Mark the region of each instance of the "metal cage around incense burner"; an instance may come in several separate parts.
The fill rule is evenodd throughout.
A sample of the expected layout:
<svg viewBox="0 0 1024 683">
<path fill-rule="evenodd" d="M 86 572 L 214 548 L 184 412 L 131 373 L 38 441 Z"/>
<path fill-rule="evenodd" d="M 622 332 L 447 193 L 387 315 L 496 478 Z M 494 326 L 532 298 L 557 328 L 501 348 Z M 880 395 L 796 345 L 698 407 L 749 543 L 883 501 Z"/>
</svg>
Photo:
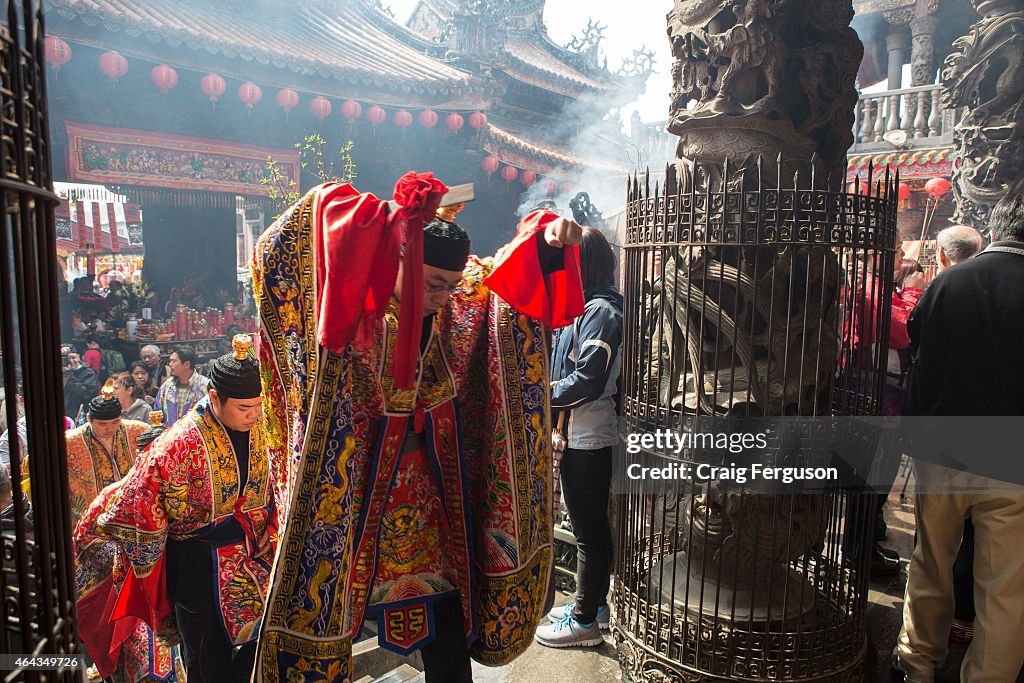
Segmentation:
<svg viewBox="0 0 1024 683">
<path fill-rule="evenodd" d="M 896 177 L 873 172 L 851 192 L 835 189 L 829 178 L 785 174 L 781 158 L 746 170 L 698 164 L 668 166 L 663 186 L 635 177 L 629 182 L 624 252 L 623 429 L 628 432 L 683 431 L 695 421 L 733 416 L 806 416 L 879 415 L 884 385 L 896 235 Z M 861 681 L 866 649 L 866 613 L 873 508 L 865 489 L 848 483 L 864 481 L 866 464 L 860 472 L 846 472 L 843 485 L 811 492 L 754 493 L 729 483 L 664 482 L 654 494 L 642 483 L 622 476 L 617 506 L 617 550 L 613 629 L 626 681 Z"/>
<path fill-rule="evenodd" d="M 80 652 L 75 625 L 75 588 L 71 547 L 70 506 L 64 433 L 59 318 L 58 266 L 54 210 L 60 199 L 51 191 L 51 153 L 47 118 L 42 3 L 32 0 L 5 0 L 0 45 L 0 210 L 4 222 L 0 227 L 0 377 L 6 392 L 5 412 L 10 436 L 10 476 L 12 501 L 0 517 L 0 596 L 0 656 L 30 655 L 66 661 Z M 3 674 L 6 681 L 80 681 L 83 669 L 71 666 L 40 671 L 13 661 Z M 18 395 L 23 396 L 27 442 L 22 444 L 16 427 Z M 29 481 L 30 497 L 22 495 L 23 479 Z M 25 461 L 18 457 L 20 444 L 30 456 Z"/>
</svg>

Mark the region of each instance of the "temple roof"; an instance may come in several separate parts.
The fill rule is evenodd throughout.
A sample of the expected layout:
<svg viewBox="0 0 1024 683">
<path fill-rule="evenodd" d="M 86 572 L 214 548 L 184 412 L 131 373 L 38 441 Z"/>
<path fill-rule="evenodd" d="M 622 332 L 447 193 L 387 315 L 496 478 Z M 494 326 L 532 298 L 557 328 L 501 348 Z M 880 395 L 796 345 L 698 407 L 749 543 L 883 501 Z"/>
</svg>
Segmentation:
<svg viewBox="0 0 1024 683">
<path fill-rule="evenodd" d="M 504 71 L 513 78 L 538 87 L 572 97 L 577 97 L 591 91 L 610 91 L 622 85 L 614 81 L 608 82 L 598 81 L 554 54 L 552 50 L 539 41 L 513 37 L 505 42 L 505 49 L 509 59 Z"/>
<path fill-rule="evenodd" d="M 601 148 L 615 149 L 619 141 L 598 139 L 594 136 L 588 140 L 588 156 L 584 158 L 570 148 L 571 141 L 567 139 L 552 140 L 543 138 L 537 131 L 526 131 L 522 126 L 503 118 L 498 118 L 489 123 L 484 133 L 484 148 L 502 162 L 523 168 L 531 168 L 546 175 L 562 176 L 580 169 L 589 169 L 605 173 L 626 175 L 631 171 L 624 163 L 620 163 L 608 154 L 601 154 Z"/>
<path fill-rule="evenodd" d="M 363 2 L 348 2 L 344 12 L 329 12 L 316 3 L 275 3 L 197 0 L 46 0 L 51 32 L 68 40 L 110 48 L 110 41 L 96 27 L 144 41 L 116 46 L 131 57 L 136 46 L 141 58 L 160 58 L 158 45 L 177 49 L 174 54 L 181 55 L 181 45 L 195 51 L 200 59 L 211 52 L 222 57 L 282 69 L 330 83 L 369 87 L 394 93 L 391 103 L 400 104 L 412 94 L 429 95 L 439 104 L 479 93 L 464 105 L 483 106 L 487 100 L 478 95 L 494 89 L 493 84 L 423 53 L 416 37 Z M 358 96 L 350 89 L 339 89 L 335 95 Z"/>
<path fill-rule="evenodd" d="M 543 21 L 544 0 L 420 0 L 409 20 L 408 26 L 412 31 L 435 44 L 445 45 L 471 62 L 475 60 L 524 84 L 569 98 L 617 96 L 616 100 L 626 101 L 641 91 L 644 77 L 637 78 L 637 74 L 622 75 L 613 73 L 598 61 L 597 43 L 583 42 L 578 51 L 562 47 L 551 41 Z"/>
</svg>

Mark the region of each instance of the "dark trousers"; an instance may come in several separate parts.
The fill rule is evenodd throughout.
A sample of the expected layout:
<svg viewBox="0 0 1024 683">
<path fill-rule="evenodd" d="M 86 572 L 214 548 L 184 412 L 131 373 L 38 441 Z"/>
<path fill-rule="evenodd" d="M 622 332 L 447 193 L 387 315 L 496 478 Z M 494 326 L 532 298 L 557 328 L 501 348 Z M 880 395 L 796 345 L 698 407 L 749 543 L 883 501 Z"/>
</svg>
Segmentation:
<svg viewBox="0 0 1024 683">
<path fill-rule="evenodd" d="M 248 683 L 252 675 L 255 662 L 256 642 L 252 641 L 241 646 L 236 650 L 227 637 L 221 622 L 221 617 L 212 607 L 208 610 L 192 611 L 176 603 L 174 607 L 178 630 L 182 638 L 182 654 L 189 683 Z"/>
<path fill-rule="evenodd" d="M 464 627 L 462 607 L 459 597 L 453 597 L 437 602 L 434 606 L 435 639 L 420 650 L 424 666 L 426 683 L 472 683 L 472 670 Z"/>
<path fill-rule="evenodd" d="M 561 461 L 561 476 L 562 494 L 566 504 L 577 543 L 577 592 L 573 615 L 579 622 L 588 624 L 594 621 L 599 607 L 605 605 L 609 588 L 613 545 L 608 512 L 608 506 L 612 472 L 612 447 L 596 450 L 582 450 L 567 448 Z"/>
<path fill-rule="evenodd" d="M 973 561 L 974 557 L 974 529 L 972 521 L 969 517 L 965 522 L 962 541 L 953 568 L 955 604 L 954 617 L 959 620 L 973 622 L 976 616 L 973 591 L 974 587 Z"/>
</svg>

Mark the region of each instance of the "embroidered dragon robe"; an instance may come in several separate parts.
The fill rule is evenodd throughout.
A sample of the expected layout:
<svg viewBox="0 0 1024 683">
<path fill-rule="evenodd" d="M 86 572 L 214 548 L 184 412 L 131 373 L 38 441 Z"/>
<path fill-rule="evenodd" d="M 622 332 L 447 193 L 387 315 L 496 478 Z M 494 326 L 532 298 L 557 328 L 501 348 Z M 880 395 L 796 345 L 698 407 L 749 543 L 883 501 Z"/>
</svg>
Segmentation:
<svg viewBox="0 0 1024 683">
<path fill-rule="evenodd" d="M 141 627 L 147 626 L 168 644 L 178 642 L 171 601 L 180 601 L 183 593 L 212 600 L 228 638 L 238 646 L 256 638 L 264 609 L 271 566 L 269 561 L 254 557 L 258 540 L 268 529 L 276 531 L 276 517 L 273 513 L 272 476 L 268 467 L 266 437 L 260 421 L 250 432 L 248 457 L 236 455 L 227 431 L 214 414 L 206 397 L 158 438 L 141 455 L 122 481 L 106 488 L 80 521 L 73 537 L 76 565 L 77 606 L 81 638 L 103 677 L 113 674 L 126 643 L 130 652 L 138 650 Z M 189 575 L 188 567 L 209 566 L 208 575 Z"/>
<path fill-rule="evenodd" d="M 261 364 L 272 464 L 280 483 L 279 514 L 287 514 L 257 657 L 257 680 L 350 680 L 352 644 L 369 612 L 376 612 L 381 646 L 406 654 L 433 640 L 432 606 L 441 599 L 461 595 L 466 636 L 474 658 L 490 666 L 508 662 L 527 648 L 544 607 L 552 561 L 551 539 L 548 362 L 542 321 L 517 312 L 492 284 L 559 327 L 583 311 L 576 250 L 568 249 L 557 277 L 543 277 L 538 263 L 537 228 L 521 233 L 500 264 L 471 257 L 448 304 L 424 324 L 415 385 L 411 390 L 397 390 L 392 372 L 398 328 L 397 303 L 392 299 L 365 349 L 351 344 L 340 354 L 317 344 L 317 238 L 324 187 L 311 192 L 264 233 L 256 249 L 253 278 L 261 322 Z M 424 433 L 424 449 L 403 448 L 409 433 Z M 332 244 L 354 259 L 362 258 L 359 243 Z M 362 300 L 331 302 L 361 308 Z"/>
</svg>

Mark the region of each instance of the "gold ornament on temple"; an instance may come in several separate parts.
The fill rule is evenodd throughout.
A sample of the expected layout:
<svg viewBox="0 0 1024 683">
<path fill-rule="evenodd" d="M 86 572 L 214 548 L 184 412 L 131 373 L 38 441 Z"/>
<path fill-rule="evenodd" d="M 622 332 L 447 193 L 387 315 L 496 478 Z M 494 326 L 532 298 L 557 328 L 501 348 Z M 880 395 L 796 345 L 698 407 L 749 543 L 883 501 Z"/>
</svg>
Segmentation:
<svg viewBox="0 0 1024 683">
<path fill-rule="evenodd" d="M 149 411 L 149 422 L 152 427 L 159 427 L 163 425 L 163 418 L 164 416 L 162 411 Z"/>
<path fill-rule="evenodd" d="M 232 339 L 232 343 L 233 355 L 236 360 L 244 360 L 248 357 L 250 349 L 253 347 L 253 338 L 248 334 L 237 334 Z"/>
<path fill-rule="evenodd" d="M 100 392 L 100 394 L 103 400 L 107 401 L 115 399 L 115 382 L 113 378 L 106 379 L 106 381 Z"/>
</svg>

